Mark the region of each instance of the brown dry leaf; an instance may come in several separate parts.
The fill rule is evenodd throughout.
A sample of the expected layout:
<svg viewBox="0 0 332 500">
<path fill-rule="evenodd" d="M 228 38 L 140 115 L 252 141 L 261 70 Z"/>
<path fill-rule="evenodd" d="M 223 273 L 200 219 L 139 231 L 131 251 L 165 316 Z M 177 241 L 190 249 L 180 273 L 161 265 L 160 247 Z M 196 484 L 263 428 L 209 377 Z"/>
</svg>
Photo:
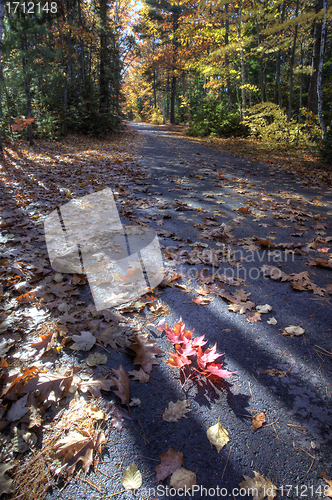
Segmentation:
<svg viewBox="0 0 332 500">
<path fill-rule="evenodd" d="M 148 374 L 141 368 L 137 371 L 135 370 L 128 372 L 128 375 L 131 375 L 133 378 L 141 383 L 146 383 L 148 382 L 150 378 Z"/>
<path fill-rule="evenodd" d="M 192 487 L 193 486 L 197 484 L 196 479 L 196 474 L 191 471 L 185 469 L 185 468 L 182 467 L 178 469 L 172 474 L 170 481 L 170 488 L 173 488 L 177 490 L 185 490 L 190 491 Z"/>
<path fill-rule="evenodd" d="M 56 341 L 57 333 L 51 333 L 45 336 L 40 334 L 41 341 L 37 343 L 31 344 L 31 346 L 39 351 L 44 348 L 44 352 L 46 352 L 50 350 L 53 346 L 55 341 Z"/>
<path fill-rule="evenodd" d="M 78 335 L 73 335 L 71 339 L 75 342 L 74 343 L 70 348 L 73 350 L 84 351 L 88 351 L 92 348 L 96 341 L 96 337 L 95 337 L 88 331 L 82 331 L 80 336 Z"/>
<path fill-rule="evenodd" d="M 324 488 L 324 495 L 329 497 L 332 498 L 332 479 L 331 479 L 324 473 L 320 472 L 320 473 L 323 477 L 326 482 L 329 486 L 329 488 Z"/>
<path fill-rule="evenodd" d="M 128 333 L 125 327 L 117 326 L 112 326 L 101 332 L 97 334 L 97 339 L 102 342 L 106 345 L 110 345 L 113 349 L 117 350 L 117 346 L 121 347 L 125 347 L 129 345 Z"/>
<path fill-rule="evenodd" d="M 309 260 L 308 265 L 312 266 L 316 266 L 332 269 L 332 261 L 330 260 L 328 261 L 322 258 L 315 258 Z"/>
<path fill-rule="evenodd" d="M 164 354 L 164 351 L 154 346 L 155 341 L 146 336 L 141 334 L 133 335 L 133 340 L 135 340 L 135 344 L 130 345 L 128 348 L 136 353 L 136 356 L 134 360 L 134 364 L 138 364 L 142 366 L 142 367 L 146 373 L 150 373 L 152 371 L 153 365 L 159 365 L 159 363 L 155 357 L 155 356 Z"/>
<path fill-rule="evenodd" d="M 135 265 L 134 269 L 126 269 L 127 274 L 123 275 L 119 275 L 119 277 L 123 282 L 125 284 L 136 284 L 137 282 L 142 280 L 142 271 L 139 267 L 138 269 Z"/>
<path fill-rule="evenodd" d="M 265 239 L 256 238 L 256 239 L 261 246 L 266 247 L 275 247 L 278 246 L 269 239 L 263 240 Z"/>
<path fill-rule="evenodd" d="M 100 430 L 95 432 L 95 436 L 92 438 L 88 435 L 86 436 L 76 431 L 71 432 L 70 434 L 63 439 L 58 441 L 53 448 L 55 451 L 52 458 L 60 459 L 63 466 L 56 470 L 57 475 L 63 474 L 68 475 L 72 475 L 77 464 L 81 461 L 83 462 L 83 471 L 87 474 L 93 462 L 93 454 L 95 450 L 101 453 L 101 445 L 106 441 L 104 433 Z"/>
<path fill-rule="evenodd" d="M 108 379 L 93 379 L 86 381 L 82 381 L 78 383 L 78 387 L 83 393 L 90 392 L 92 396 L 98 398 L 102 397 L 101 390 L 106 391 L 110 391 L 110 387 L 114 384 L 112 380 Z"/>
<path fill-rule="evenodd" d="M 325 294 L 325 293 L 324 289 L 319 287 L 319 286 L 312 282 L 310 282 L 308 286 L 308 289 L 311 289 L 315 295 L 324 296 Z"/>
<path fill-rule="evenodd" d="M 30 379 L 24 389 L 26 393 L 30 392 L 35 393 L 36 397 L 41 403 L 49 399 L 52 393 L 53 395 L 51 399 L 57 401 L 63 398 L 68 392 L 72 384 L 73 380 L 73 374 L 66 376 L 60 375 L 56 375 L 45 373 L 41 373 L 37 379 L 37 377 Z"/>
<path fill-rule="evenodd" d="M 12 484 L 13 480 L 6 475 L 6 472 L 14 467 L 15 464 L 13 462 L 11 463 L 0 463 L 0 496 L 3 494 L 7 493 L 8 494 L 12 492 L 13 491 Z"/>
<path fill-rule="evenodd" d="M 159 456 L 161 460 L 161 464 L 155 467 L 156 475 L 154 482 L 158 482 L 163 480 L 178 469 L 180 468 L 183 463 L 183 454 L 174 449 L 170 448 L 168 451 L 160 455 Z"/>
<path fill-rule="evenodd" d="M 111 427 L 115 428 L 118 432 L 121 432 L 122 428 L 125 426 L 124 419 L 128 419 L 132 420 L 130 413 L 126 410 L 122 408 L 118 408 L 114 403 L 107 403 L 105 407 L 107 413 L 111 415 Z"/>
<path fill-rule="evenodd" d="M 130 381 L 122 365 L 123 364 L 121 364 L 118 370 L 114 369 L 112 369 L 113 373 L 114 373 L 115 377 L 111 377 L 113 384 L 117 386 L 118 390 L 113 390 L 114 394 L 116 394 L 120 399 L 122 404 L 129 405 L 129 387 Z"/>
<path fill-rule="evenodd" d="M 254 306 L 255 308 L 255 303 L 249 301 L 247 302 L 243 302 L 235 303 L 228 305 L 228 309 L 234 312 L 240 312 L 240 314 L 244 314 L 246 311 L 247 310 L 251 310 Z"/>
<path fill-rule="evenodd" d="M 261 313 L 256 311 L 252 311 L 254 312 L 249 312 L 246 316 L 246 320 L 247 318 L 248 322 L 253 323 L 260 321 L 261 321 Z"/>
<path fill-rule="evenodd" d="M 272 369 L 259 369 L 261 372 L 269 375 L 273 377 L 276 376 L 278 376 L 278 378 L 283 378 L 287 373 L 287 371 L 282 371 L 274 368 Z"/>
<path fill-rule="evenodd" d="M 277 493 L 277 487 L 273 485 L 271 481 L 255 471 L 254 471 L 254 479 L 244 475 L 245 480 L 239 484 L 240 488 L 244 488 L 248 490 L 248 494 L 253 496 L 253 500 L 262 500 L 266 497 L 271 500 L 276 497 Z M 255 494 L 257 491 L 257 495 Z"/>
<path fill-rule="evenodd" d="M 90 353 L 88 357 L 86 358 L 86 362 L 88 366 L 92 367 L 100 365 L 106 364 L 108 359 L 106 354 L 98 353 L 100 352 L 96 352 L 94 353 Z"/>
<path fill-rule="evenodd" d="M 262 426 L 266 421 L 266 417 L 264 413 L 262 412 L 253 416 L 253 430 L 255 430 L 262 427 Z"/>
<path fill-rule="evenodd" d="M 305 331 L 302 327 L 298 326 L 291 325 L 289 326 L 284 328 L 283 332 L 282 333 L 283 336 L 300 336 L 304 334 L 305 332 Z"/>
<path fill-rule="evenodd" d="M 7 420 L 11 422 L 16 421 L 20 419 L 29 411 L 29 407 L 26 407 L 27 400 L 28 396 L 28 394 L 25 395 L 25 396 L 21 398 L 12 405 L 6 416 Z"/>
<path fill-rule="evenodd" d="M 207 437 L 211 444 L 215 446 L 218 452 L 219 453 L 224 446 L 229 442 L 229 435 L 227 430 L 223 428 L 223 427 L 218 421 L 218 423 L 211 427 L 207 429 Z"/>
<path fill-rule="evenodd" d="M 199 286 L 196 290 L 196 292 L 200 295 L 206 296 L 210 293 L 208 287 L 205 285 L 201 286 Z"/>
<path fill-rule="evenodd" d="M 180 418 L 184 417 L 187 412 L 192 411 L 187 407 L 191 404 L 190 403 L 189 401 L 185 399 L 186 400 L 178 400 L 175 404 L 171 401 L 168 406 L 165 410 L 162 417 L 164 421 L 171 422 L 177 422 Z"/>
</svg>

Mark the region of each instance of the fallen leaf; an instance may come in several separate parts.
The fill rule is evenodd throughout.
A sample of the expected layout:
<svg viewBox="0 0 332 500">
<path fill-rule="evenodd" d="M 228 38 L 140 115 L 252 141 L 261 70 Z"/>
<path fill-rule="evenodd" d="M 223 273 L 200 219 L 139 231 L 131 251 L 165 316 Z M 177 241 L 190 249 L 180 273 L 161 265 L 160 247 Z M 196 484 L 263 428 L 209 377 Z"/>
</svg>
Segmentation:
<svg viewBox="0 0 332 500">
<path fill-rule="evenodd" d="M 277 324 L 277 320 L 273 317 L 272 317 L 268 319 L 267 322 L 269 324 L 273 325 Z"/>
<path fill-rule="evenodd" d="M 260 321 L 261 321 L 261 313 L 256 311 L 252 311 L 254 312 L 250 312 L 245 316 L 248 321 L 248 322 L 253 323 Z"/>
<path fill-rule="evenodd" d="M 192 299 L 192 303 L 193 302 L 198 305 L 207 305 L 212 299 L 210 298 L 197 296 L 197 297 Z"/>
<path fill-rule="evenodd" d="M 271 369 L 258 369 L 263 373 L 265 373 L 273 377 L 276 376 L 278 376 L 278 378 L 283 378 L 289 372 L 287 371 L 283 371 L 273 368 Z"/>
<path fill-rule="evenodd" d="M 100 352 L 96 352 L 94 353 L 90 353 L 88 357 L 86 358 L 86 362 L 88 366 L 92 367 L 100 365 L 106 364 L 108 359 L 106 354 L 98 353 Z"/>
<path fill-rule="evenodd" d="M 161 356 L 165 352 L 155 346 L 155 341 L 143 335 L 139 334 L 133 336 L 133 340 L 135 340 L 135 344 L 130 345 L 128 348 L 136 353 L 136 356 L 134 360 L 134 364 L 138 364 L 142 366 L 142 367 L 146 373 L 150 373 L 152 371 L 153 365 L 159 365 L 159 361 L 154 356 Z"/>
<path fill-rule="evenodd" d="M 162 417 L 164 421 L 171 422 L 177 422 L 180 418 L 184 417 L 187 412 L 192 411 L 187 407 L 191 404 L 190 403 L 189 401 L 185 399 L 186 400 L 178 400 L 175 404 L 171 401 L 168 406 L 165 410 Z"/>
<path fill-rule="evenodd" d="M 113 373 L 114 373 L 115 377 L 111 377 L 111 381 L 112 380 L 114 385 L 116 385 L 118 389 L 113 391 L 120 399 L 122 404 L 124 404 L 128 406 L 129 402 L 129 387 L 130 381 L 122 365 L 123 364 L 121 364 L 118 370 L 114 369 L 112 369 Z"/>
<path fill-rule="evenodd" d="M 262 500 L 266 497 L 268 497 L 268 500 L 273 500 L 277 495 L 277 487 L 273 485 L 271 481 L 255 471 L 254 471 L 254 479 L 244 475 L 245 480 L 239 484 L 240 488 L 247 489 L 248 495 L 252 495 L 253 500 Z"/>
<path fill-rule="evenodd" d="M 309 259 L 308 265 L 312 266 L 316 266 L 332 269 L 332 260 L 327 261 L 327 260 L 320 258 Z"/>
<path fill-rule="evenodd" d="M 161 464 L 155 467 L 156 475 L 154 482 L 158 482 L 163 480 L 178 469 L 180 468 L 183 463 L 183 454 L 174 449 L 170 448 L 168 451 L 160 455 L 159 456 L 161 460 Z"/>
<path fill-rule="evenodd" d="M 36 434 L 25 430 L 21 430 L 16 427 L 15 427 L 13 431 L 14 434 L 13 439 L 13 448 L 12 448 L 14 452 L 23 453 L 33 447 L 37 442 L 37 438 Z"/>
<path fill-rule="evenodd" d="M 131 398 L 130 403 L 129 401 L 129 405 L 130 407 L 139 406 L 141 405 L 141 400 L 138 398 Z"/>
<path fill-rule="evenodd" d="M 186 491 L 190 491 L 193 486 L 197 484 L 196 479 L 196 475 L 194 472 L 184 469 L 186 468 L 181 467 L 174 472 L 171 477 L 170 482 L 170 488 L 174 488 L 176 490 Z"/>
<path fill-rule="evenodd" d="M 244 314 L 248 309 L 250 311 L 254 306 L 255 308 L 255 303 L 254 303 L 250 301 L 246 302 L 242 302 L 230 304 L 228 305 L 228 309 L 234 312 L 240 312 L 240 314 Z"/>
<path fill-rule="evenodd" d="M 29 411 L 29 409 L 26 405 L 28 397 L 27 393 L 25 396 L 21 398 L 12 405 L 6 416 L 7 420 L 11 422 L 19 420 Z"/>
<path fill-rule="evenodd" d="M 328 496 L 332 498 L 332 479 L 331 479 L 324 473 L 320 472 L 320 473 L 323 477 L 326 482 L 329 486 L 329 488 L 325 487 L 324 490 L 324 496 Z"/>
<path fill-rule="evenodd" d="M 112 326 L 97 334 L 96 336 L 99 341 L 103 342 L 105 346 L 109 345 L 116 350 L 117 346 L 124 347 L 128 346 L 129 342 L 129 336 L 125 327 L 117 326 Z"/>
<path fill-rule="evenodd" d="M 13 480 L 6 475 L 6 472 L 14 467 L 15 463 L 11 462 L 13 463 L 0 463 L 0 496 L 5 493 L 9 494 L 9 493 L 13 492 L 12 484 Z"/>
<path fill-rule="evenodd" d="M 36 300 L 35 296 L 36 292 L 34 290 L 33 292 L 29 292 L 24 294 L 17 297 L 16 298 L 17 302 L 21 304 L 29 303 L 34 301 Z"/>
<path fill-rule="evenodd" d="M 264 413 L 262 412 L 253 416 L 253 430 L 255 430 L 262 427 L 262 426 L 266 421 L 266 417 Z"/>
<path fill-rule="evenodd" d="M 282 335 L 287 336 L 287 335 L 292 336 L 299 336 L 304 334 L 305 332 L 305 331 L 302 327 L 298 326 L 291 325 L 289 326 L 284 328 Z"/>
<path fill-rule="evenodd" d="M 110 379 L 91 379 L 91 380 L 79 382 L 78 387 L 85 394 L 88 390 L 94 397 L 98 398 L 102 397 L 101 390 L 106 391 L 110 391 L 110 387 L 114 384 L 112 380 Z"/>
<path fill-rule="evenodd" d="M 273 307 L 267 304 L 263 305 L 257 305 L 256 308 L 257 311 L 262 314 L 265 314 L 271 311 L 272 311 Z"/>
<path fill-rule="evenodd" d="M 72 350 L 84 351 L 88 351 L 92 348 L 96 341 L 96 338 L 88 331 L 82 331 L 80 336 L 78 335 L 73 335 L 71 339 L 75 342 L 71 347 Z"/>
<path fill-rule="evenodd" d="M 218 452 L 219 453 L 224 446 L 229 442 L 229 435 L 226 429 L 224 429 L 222 425 L 218 422 L 218 423 L 211 427 L 207 429 L 207 437 L 211 444 L 215 446 Z"/>
<path fill-rule="evenodd" d="M 120 433 L 122 429 L 125 425 L 124 420 L 125 419 L 133 420 L 130 413 L 126 410 L 122 408 L 117 407 L 114 403 L 107 403 L 105 407 L 107 413 L 111 415 L 111 427 L 115 428 Z"/>
<path fill-rule="evenodd" d="M 138 381 L 141 383 L 146 383 L 148 382 L 150 378 L 148 374 L 141 368 L 137 371 L 135 370 L 128 372 L 128 375 L 130 375 L 135 378 L 133 379 Z"/>
<path fill-rule="evenodd" d="M 142 476 L 135 463 L 133 462 L 130 466 L 125 469 L 122 478 L 122 484 L 126 490 L 134 490 L 139 488 L 142 484 Z"/>
<path fill-rule="evenodd" d="M 37 377 L 30 379 L 24 389 L 25 392 L 30 392 L 35 393 L 36 398 L 41 402 L 48 400 L 58 401 L 64 397 L 68 392 L 72 384 L 73 378 L 72 374 L 67 376 L 50 374 L 46 373 L 41 373 L 37 379 Z"/>
<path fill-rule="evenodd" d="M 40 342 L 32 344 L 31 344 L 30 348 L 31 346 L 39 351 L 44 348 L 44 352 L 46 352 L 50 350 L 53 346 L 57 336 L 57 333 L 51 333 L 45 336 L 41 334 L 40 336 L 42 340 Z"/>
<path fill-rule="evenodd" d="M 74 471 L 76 466 L 80 461 L 83 462 L 82 470 L 87 474 L 93 462 L 93 454 L 95 450 L 101 453 L 101 446 L 106 440 L 103 431 L 98 430 L 93 438 L 89 436 L 85 436 L 73 430 L 69 435 L 57 442 L 54 447 L 53 458 L 60 459 L 63 466 L 55 471 L 56 475 L 64 474 L 70 476 Z"/>
</svg>

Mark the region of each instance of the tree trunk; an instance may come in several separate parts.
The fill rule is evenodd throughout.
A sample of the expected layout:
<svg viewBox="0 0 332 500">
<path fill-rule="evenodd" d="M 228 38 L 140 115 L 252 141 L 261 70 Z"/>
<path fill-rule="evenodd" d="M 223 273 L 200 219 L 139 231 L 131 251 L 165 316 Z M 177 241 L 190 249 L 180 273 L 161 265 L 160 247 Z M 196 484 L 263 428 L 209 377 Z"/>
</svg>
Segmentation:
<svg viewBox="0 0 332 500">
<path fill-rule="evenodd" d="M 171 84 L 171 91 L 170 116 L 170 122 L 171 124 L 175 124 L 175 108 L 176 88 L 176 76 L 173 75 L 172 77 Z"/>
<path fill-rule="evenodd" d="M 23 28 L 21 35 L 22 62 L 22 66 L 24 79 L 24 88 L 26 99 L 26 110 L 27 118 L 32 118 L 31 92 L 30 91 L 30 78 L 28 72 L 28 63 L 26 55 L 28 50 L 27 45 L 27 38 L 25 29 Z M 27 138 L 30 146 L 34 145 L 33 136 L 32 125 L 30 122 L 27 127 Z M 25 14 L 21 14 L 24 16 L 25 18 Z"/>
<path fill-rule="evenodd" d="M 324 16 L 322 24 L 321 34 L 320 53 L 319 67 L 318 68 L 317 82 L 318 112 L 318 117 L 320 125 L 322 129 L 322 137 L 324 141 L 326 134 L 326 126 L 323 119 L 322 108 L 323 97 L 322 92 L 322 77 L 324 57 L 324 53 L 326 33 L 326 18 L 327 4 L 327 0 L 324 0 L 323 6 L 324 10 Z"/>
<path fill-rule="evenodd" d="M 280 110 L 282 107 L 281 84 L 280 86 L 280 73 L 281 55 L 281 51 L 279 48 L 276 57 L 276 77 L 275 82 L 274 103 L 279 105 Z M 286 5 L 285 0 L 282 5 L 281 20 L 281 24 L 285 23 L 284 22 Z"/>
<path fill-rule="evenodd" d="M 292 104 L 293 82 L 293 70 L 295 58 L 296 45 L 298 28 L 298 24 L 296 23 L 294 31 L 294 35 L 292 51 L 290 65 L 290 74 L 289 93 L 288 114 L 287 121 L 289 122 L 291 118 L 292 112 Z M 299 5 L 299 0 L 297 0 L 296 5 L 296 14 L 295 12 L 296 17 L 298 17 Z"/>
<path fill-rule="evenodd" d="M 72 78 L 72 35 L 70 27 L 68 37 L 68 57 L 66 69 L 66 77 L 64 90 L 63 103 L 63 113 L 62 134 L 66 136 L 67 130 L 67 110 L 68 104 L 69 86 L 69 82 Z M 69 19 L 69 25 L 71 28 L 73 21 L 75 12 L 75 8 L 76 0 L 75 0 L 73 6 Z"/>
<path fill-rule="evenodd" d="M 107 113 L 109 110 L 109 93 L 108 89 L 107 66 L 108 47 L 107 24 L 107 0 L 100 0 L 100 15 L 101 21 L 100 44 L 100 113 Z"/>
<path fill-rule="evenodd" d="M 81 38 L 80 42 L 81 54 L 81 73 L 82 85 L 82 89 L 85 90 L 86 83 L 85 68 L 85 59 L 84 46 L 84 42 L 82 38 Z M 79 21 L 79 25 L 82 29 L 83 31 L 83 26 L 81 14 L 81 0 L 78 0 L 78 9 Z"/>
<path fill-rule="evenodd" d="M 317 22 L 316 20 L 314 27 L 314 42 L 312 58 L 312 70 L 308 92 L 308 109 L 317 115 L 318 109 L 317 81 L 318 74 L 318 70 L 320 61 L 321 33 L 322 29 L 322 21 Z M 317 15 L 323 8 L 323 0 L 316 0 L 315 9 Z"/>
<path fill-rule="evenodd" d="M 227 88 L 227 95 L 228 101 L 227 108 L 229 112 L 232 109 L 233 105 L 233 98 L 230 78 L 229 65 L 229 57 L 227 51 L 225 54 L 226 82 Z M 225 4 L 225 39 L 224 37 L 225 48 L 229 43 L 229 23 L 228 10 L 229 4 Z"/>
<path fill-rule="evenodd" d="M 244 89 L 245 83 L 245 71 L 244 54 L 242 46 L 241 29 L 242 2 L 242 0 L 240 0 L 239 4 L 238 21 L 237 25 L 236 25 L 240 56 L 241 64 L 241 117 L 243 120 L 245 113 L 246 106 L 245 87 Z"/>
<path fill-rule="evenodd" d="M 2 46 L 3 30 L 4 8 L 4 0 L 0 1 L 0 151 L 2 154 L 3 148 L 3 139 L 2 132 L 3 128 L 2 117 L 2 101 L 1 97 L 2 95 L 1 90 L 3 77 L 2 70 Z"/>
</svg>

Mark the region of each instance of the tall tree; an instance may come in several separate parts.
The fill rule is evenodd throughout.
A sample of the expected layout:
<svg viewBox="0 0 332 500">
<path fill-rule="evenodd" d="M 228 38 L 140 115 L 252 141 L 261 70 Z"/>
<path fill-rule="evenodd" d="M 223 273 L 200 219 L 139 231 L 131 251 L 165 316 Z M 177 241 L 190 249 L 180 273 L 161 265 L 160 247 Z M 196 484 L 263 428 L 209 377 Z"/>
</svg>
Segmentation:
<svg viewBox="0 0 332 500">
<path fill-rule="evenodd" d="M 2 0 L 0 2 L 0 148 L 1 154 L 3 149 L 3 145 L 2 116 L 2 82 L 3 78 L 2 65 L 2 47 L 3 31 L 4 9 L 4 1 Z"/>
</svg>

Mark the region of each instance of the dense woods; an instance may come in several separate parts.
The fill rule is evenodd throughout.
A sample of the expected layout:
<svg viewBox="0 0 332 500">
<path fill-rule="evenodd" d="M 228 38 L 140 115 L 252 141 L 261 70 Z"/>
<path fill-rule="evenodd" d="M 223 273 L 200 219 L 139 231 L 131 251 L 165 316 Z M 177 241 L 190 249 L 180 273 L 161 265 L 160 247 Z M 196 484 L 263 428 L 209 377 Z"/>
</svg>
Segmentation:
<svg viewBox="0 0 332 500">
<path fill-rule="evenodd" d="M 122 118 L 150 121 L 154 123 L 189 123 L 188 133 L 195 136 L 253 136 L 300 146 L 322 138 L 331 143 L 330 123 L 332 119 L 331 65 L 332 55 L 331 7 L 326 0 L 295 0 L 218 2 L 214 0 L 176 2 L 165 0 L 147 0 L 136 3 L 129 0 L 68 0 L 40 3 L 1 2 L 0 18 L 1 42 L 1 100 L 2 140 L 24 136 L 31 145 L 35 137 L 58 137 L 70 131 L 97 134 L 118 129 Z"/>
<path fill-rule="evenodd" d="M 1 103 L 3 136 L 14 138 L 24 132 L 31 144 L 34 137 L 58 137 L 72 131 L 97 134 L 107 130 L 115 130 L 120 124 L 120 92 L 123 52 L 130 41 L 130 34 L 123 36 L 122 24 L 127 14 L 128 5 L 111 4 L 105 0 L 86 1 L 82 0 L 68 0 L 36 3 L 1 2 L 2 63 L 1 68 Z"/>
<path fill-rule="evenodd" d="M 326 128 L 332 119 L 331 76 L 331 9 L 325 0 L 309 1 L 296 0 L 292 1 L 281 0 L 269 2 L 240 0 L 235 2 L 209 0 L 202 1 L 169 2 L 165 0 L 146 0 L 136 27 L 140 56 L 125 78 L 126 110 L 130 118 L 149 119 L 157 123 L 167 122 L 190 123 L 189 133 L 199 136 L 210 135 L 237 136 L 251 133 L 259 137 L 268 135 L 272 139 L 296 143 L 312 140 L 315 135 L 326 135 Z"/>
</svg>

